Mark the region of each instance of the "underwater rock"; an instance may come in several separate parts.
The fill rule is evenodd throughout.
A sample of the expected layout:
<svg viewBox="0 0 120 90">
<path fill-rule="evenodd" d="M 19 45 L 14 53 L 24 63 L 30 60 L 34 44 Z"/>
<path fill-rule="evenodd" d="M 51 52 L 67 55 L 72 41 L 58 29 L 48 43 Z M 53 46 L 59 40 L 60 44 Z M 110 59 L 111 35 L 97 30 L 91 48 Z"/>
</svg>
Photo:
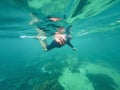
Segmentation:
<svg viewBox="0 0 120 90">
<path fill-rule="evenodd" d="M 58 79 L 59 83 L 63 86 L 65 90 L 108 90 L 106 89 L 111 90 L 120 90 L 120 84 L 119 86 L 120 80 L 120 75 L 117 71 L 112 68 L 103 66 L 98 64 L 88 63 L 87 61 L 86 65 L 84 62 L 83 65 L 79 66 L 79 72 L 75 72 L 73 73 L 69 68 L 68 66 L 68 68 L 64 68 L 64 69 L 61 76 Z"/>
<path fill-rule="evenodd" d="M 54 79 L 52 80 L 48 80 L 43 83 L 39 85 L 39 84 L 35 86 L 34 90 L 64 90 L 64 89 L 59 83 L 57 80 L 58 79 Z"/>
<path fill-rule="evenodd" d="M 58 80 L 60 84 L 64 87 L 65 90 L 94 90 L 94 89 L 91 82 L 89 80 L 84 74 L 78 73 L 73 73 L 67 68 L 63 71 L 62 76 L 60 76 Z"/>
<path fill-rule="evenodd" d="M 86 69 L 88 74 L 91 74 L 96 76 L 97 75 L 102 75 L 103 78 L 103 74 L 105 76 L 107 76 L 112 79 L 111 82 L 113 80 L 116 85 L 117 85 L 117 89 L 115 90 L 120 90 L 120 75 L 115 69 L 108 67 L 107 67 L 100 65 L 92 63 L 88 63 L 85 67 L 85 69 Z"/>
<path fill-rule="evenodd" d="M 116 84 L 113 80 L 112 78 L 107 75 L 101 74 L 87 74 L 87 76 L 92 83 L 95 89 L 96 90 L 116 90 L 117 87 L 118 89 L 118 85 L 116 85 Z"/>
<path fill-rule="evenodd" d="M 66 68 L 67 66 L 71 72 L 74 73 L 78 72 L 79 74 L 79 67 L 81 64 L 82 63 L 77 60 L 79 60 L 78 57 L 74 57 L 70 55 L 68 55 L 66 61 L 65 59 L 66 64 Z"/>
</svg>

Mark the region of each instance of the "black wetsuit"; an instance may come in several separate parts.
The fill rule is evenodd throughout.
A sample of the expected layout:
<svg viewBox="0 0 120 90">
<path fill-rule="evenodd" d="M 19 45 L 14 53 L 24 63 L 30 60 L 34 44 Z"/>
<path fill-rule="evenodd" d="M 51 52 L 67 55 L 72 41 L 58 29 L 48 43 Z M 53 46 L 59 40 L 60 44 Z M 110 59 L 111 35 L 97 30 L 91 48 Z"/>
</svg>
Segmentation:
<svg viewBox="0 0 120 90">
<path fill-rule="evenodd" d="M 61 45 L 54 40 L 52 41 L 50 45 L 47 46 L 47 51 L 48 51 L 54 48 L 59 48 L 67 44 L 69 46 L 72 48 L 73 48 L 73 46 L 70 41 L 70 37 L 66 37 L 67 40 L 66 40 L 64 45 Z"/>
</svg>

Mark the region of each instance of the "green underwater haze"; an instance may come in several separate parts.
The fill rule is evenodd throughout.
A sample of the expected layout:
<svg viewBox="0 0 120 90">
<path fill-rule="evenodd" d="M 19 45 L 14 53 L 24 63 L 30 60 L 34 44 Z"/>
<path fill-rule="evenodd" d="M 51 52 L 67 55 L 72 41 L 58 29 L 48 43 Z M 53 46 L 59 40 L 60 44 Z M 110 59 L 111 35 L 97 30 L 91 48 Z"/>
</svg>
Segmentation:
<svg viewBox="0 0 120 90">
<path fill-rule="evenodd" d="M 120 90 L 120 0 L 2 0 L 0 3 L 0 90 Z M 54 15 L 62 18 L 65 17 L 67 22 L 72 23 L 73 26 L 71 31 L 73 38 L 71 42 L 78 49 L 77 53 L 67 46 L 67 45 L 61 48 L 56 48 L 50 51 L 46 52 L 43 51 L 38 41 L 34 39 L 21 39 L 20 36 L 23 35 L 30 35 L 34 36 L 38 34 L 36 33 L 35 27 L 28 25 L 32 18 L 29 14 L 33 13 L 40 19 L 50 15 Z M 50 43 L 53 37 L 48 37 L 48 42 Z"/>
</svg>

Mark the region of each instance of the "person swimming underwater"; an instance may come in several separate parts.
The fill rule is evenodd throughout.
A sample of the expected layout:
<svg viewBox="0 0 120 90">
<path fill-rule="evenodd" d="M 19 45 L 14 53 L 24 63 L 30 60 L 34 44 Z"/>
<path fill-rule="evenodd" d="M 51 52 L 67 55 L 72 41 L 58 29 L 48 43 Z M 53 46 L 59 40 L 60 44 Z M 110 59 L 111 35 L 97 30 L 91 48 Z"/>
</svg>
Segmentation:
<svg viewBox="0 0 120 90">
<path fill-rule="evenodd" d="M 54 40 L 48 45 L 45 40 L 41 40 L 40 37 L 41 36 L 36 37 L 40 42 L 42 46 L 44 51 L 48 51 L 53 49 L 56 48 L 60 48 L 65 45 L 67 44 L 69 46 L 75 51 L 77 51 L 77 49 L 72 45 L 70 41 L 71 41 L 72 37 L 69 33 L 69 28 L 68 31 L 66 29 L 67 33 L 65 35 L 65 30 L 62 26 L 61 28 L 59 28 L 57 32 L 56 32 L 54 36 Z"/>
<path fill-rule="evenodd" d="M 44 19 L 39 21 L 36 17 L 32 14 L 33 19 L 35 19 L 35 21 L 38 21 L 33 23 L 33 22 L 29 25 L 33 25 L 36 26 L 36 31 L 37 29 L 38 35 L 32 38 L 38 39 L 44 51 L 48 51 L 53 49 L 54 48 L 59 48 L 67 44 L 69 46 L 74 50 L 77 51 L 77 49 L 73 47 L 73 46 L 70 42 L 70 41 L 72 38 L 70 34 L 70 28 L 73 26 L 71 25 L 61 18 L 50 16 Z M 54 39 L 48 46 L 47 42 L 47 35 L 54 36 Z M 66 27 L 68 28 L 65 28 Z"/>
</svg>

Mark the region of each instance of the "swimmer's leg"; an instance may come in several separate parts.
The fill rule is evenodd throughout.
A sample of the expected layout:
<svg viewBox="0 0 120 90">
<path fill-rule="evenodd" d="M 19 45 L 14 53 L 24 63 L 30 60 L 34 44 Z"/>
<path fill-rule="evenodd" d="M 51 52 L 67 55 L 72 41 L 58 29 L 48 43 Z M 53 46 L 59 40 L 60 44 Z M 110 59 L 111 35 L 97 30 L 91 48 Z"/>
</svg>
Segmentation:
<svg viewBox="0 0 120 90">
<path fill-rule="evenodd" d="M 47 42 L 46 38 L 47 40 L 46 33 L 44 31 L 38 28 L 36 28 L 36 29 L 38 33 L 37 37 L 36 37 L 39 41 L 44 51 L 47 51 Z"/>
<path fill-rule="evenodd" d="M 44 40 L 38 39 L 44 51 L 47 51 L 47 45 L 46 40 Z"/>
<path fill-rule="evenodd" d="M 31 38 L 32 39 L 37 37 L 35 36 L 33 36 L 23 35 L 18 38 L 24 38 L 22 39 L 27 38 Z"/>
<path fill-rule="evenodd" d="M 34 23 L 39 22 L 39 18 L 33 15 L 35 14 L 31 13 L 30 12 L 30 17 L 31 15 L 32 19 L 29 23 L 29 25 L 33 25 Z"/>
</svg>

